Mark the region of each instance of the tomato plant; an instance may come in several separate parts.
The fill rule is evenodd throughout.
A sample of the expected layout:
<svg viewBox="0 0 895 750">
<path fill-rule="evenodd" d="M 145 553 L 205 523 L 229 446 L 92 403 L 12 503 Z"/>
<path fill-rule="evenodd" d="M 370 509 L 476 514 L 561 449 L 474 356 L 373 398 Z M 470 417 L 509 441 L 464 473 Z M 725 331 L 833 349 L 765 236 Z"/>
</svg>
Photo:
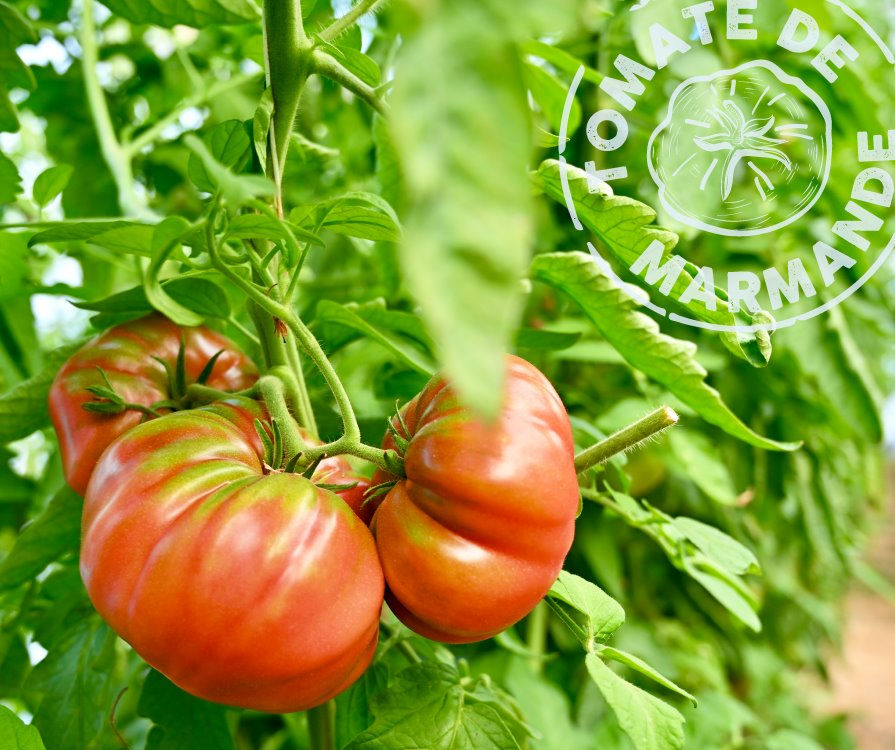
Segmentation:
<svg viewBox="0 0 895 750">
<path fill-rule="evenodd" d="M 842 600 L 855 579 L 886 587 L 861 556 L 887 498 L 884 401 L 892 391 L 895 295 L 891 265 L 833 255 L 831 227 L 859 242 L 869 226 L 891 233 L 891 216 L 870 212 L 861 228 L 842 219 L 854 193 L 859 151 L 827 144 L 822 112 L 785 81 L 733 80 L 750 63 L 728 38 L 727 2 L 698 22 L 663 2 L 496 0 L 259 0 L 0 0 L 0 628 L 0 745 L 53 750 L 402 750 L 408 747 L 480 750 L 854 750 L 846 717 L 825 712 L 803 684 L 827 678 L 832 647 L 842 639 Z M 697 268 L 734 260 L 756 277 L 783 257 L 815 263 L 825 244 L 852 296 L 821 314 L 775 330 L 765 310 L 733 310 L 736 284 L 713 283 Z M 840 68 L 838 121 L 874 139 L 895 117 L 869 44 L 858 49 L 865 76 Z M 810 204 L 810 214 L 782 240 L 747 235 L 737 251 L 680 216 L 708 224 L 717 212 L 750 230 L 780 225 Z M 782 51 L 773 34 L 753 39 L 762 59 L 788 62 L 811 85 L 825 80 L 810 58 Z M 645 161 L 619 165 L 592 144 L 626 139 Z M 684 24 L 692 57 L 657 47 L 657 35 Z M 819 42 L 846 33 L 836 14 L 815 11 Z M 892 21 L 879 4 L 861 11 L 882 40 Z M 762 95 L 752 115 L 718 80 Z M 694 92 L 669 105 L 669 92 L 695 76 Z M 840 288 L 814 284 L 817 302 L 834 302 Z M 667 280 L 679 297 L 665 310 L 658 289 Z M 683 139 L 696 143 L 695 158 L 677 165 Z M 884 209 L 867 177 L 863 201 Z M 785 16 L 780 4 L 763 3 L 760 12 Z M 652 180 L 648 160 L 664 159 Z"/>
</svg>

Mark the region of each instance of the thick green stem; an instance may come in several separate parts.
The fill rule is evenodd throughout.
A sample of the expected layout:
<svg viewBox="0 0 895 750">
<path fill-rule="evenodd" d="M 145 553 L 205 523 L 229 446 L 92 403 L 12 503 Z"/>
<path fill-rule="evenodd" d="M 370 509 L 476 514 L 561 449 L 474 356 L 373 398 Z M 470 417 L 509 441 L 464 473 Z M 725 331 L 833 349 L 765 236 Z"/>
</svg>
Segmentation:
<svg viewBox="0 0 895 750">
<path fill-rule="evenodd" d="M 308 730 L 311 750 L 334 750 L 333 723 L 334 712 L 332 702 L 328 701 L 323 704 L 307 711 Z"/>
<path fill-rule="evenodd" d="M 310 72 L 310 54 L 311 44 L 304 32 L 300 0 L 263 0 L 263 27 L 268 86 L 272 89 L 274 108 L 271 124 L 274 147 L 271 156 L 277 166 L 276 171 L 281 172 L 284 165 L 289 144 L 289 139 L 304 84 Z"/>
<path fill-rule="evenodd" d="M 384 4 L 385 0 L 361 0 L 353 6 L 342 16 L 338 18 L 327 27 L 320 32 L 317 36 L 324 41 L 331 42 L 346 31 L 368 12 L 372 12 Z"/>
<path fill-rule="evenodd" d="M 527 646 L 532 655 L 529 661 L 532 669 L 536 674 L 540 674 L 543 666 L 543 656 L 545 651 L 548 619 L 548 606 L 542 600 L 529 615 L 527 621 Z"/>
<path fill-rule="evenodd" d="M 388 107 L 375 90 L 351 72 L 340 63 L 321 50 L 313 50 L 313 70 L 319 74 L 331 79 L 361 98 L 383 116 L 388 115 Z"/>
<path fill-rule="evenodd" d="M 286 401 L 285 391 L 283 382 L 277 376 L 264 376 L 258 381 L 259 389 L 270 416 L 277 421 L 283 439 L 284 455 L 286 461 L 305 451 L 307 447 L 299 431 L 298 426 L 293 418 Z"/>
<path fill-rule="evenodd" d="M 289 336 L 286 342 L 286 353 L 290 368 L 295 379 L 298 400 L 302 414 L 303 425 L 314 437 L 318 437 L 318 430 L 304 375 L 299 353 L 293 336 Z"/>
<path fill-rule="evenodd" d="M 591 447 L 578 454 L 575 458 L 575 467 L 577 472 L 581 473 L 597 465 L 604 463 L 617 454 L 628 451 L 677 423 L 679 418 L 675 411 L 669 407 L 662 407 L 635 423 L 619 431 Z"/>
<path fill-rule="evenodd" d="M 112 122 L 106 99 L 97 75 L 98 51 L 93 11 L 93 0 L 83 0 L 82 5 L 81 31 L 79 40 L 82 48 L 82 63 L 85 92 L 104 160 L 109 168 L 117 188 L 120 207 L 124 215 L 140 218 L 155 218 L 145 203 L 135 192 L 133 173 L 129 154 L 122 147 Z"/>
</svg>

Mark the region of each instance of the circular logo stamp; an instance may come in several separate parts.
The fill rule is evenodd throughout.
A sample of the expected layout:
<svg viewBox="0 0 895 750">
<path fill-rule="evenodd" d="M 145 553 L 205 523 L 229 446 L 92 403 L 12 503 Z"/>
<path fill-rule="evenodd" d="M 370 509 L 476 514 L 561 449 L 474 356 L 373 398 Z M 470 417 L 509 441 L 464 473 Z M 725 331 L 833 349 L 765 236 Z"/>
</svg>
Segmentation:
<svg viewBox="0 0 895 750">
<path fill-rule="evenodd" d="M 629 36 L 609 56 L 610 65 L 598 74 L 580 68 L 568 93 L 559 143 L 562 189 L 576 228 L 598 229 L 600 211 L 613 211 L 613 195 L 637 199 L 657 209 L 659 223 L 681 235 L 676 247 L 651 238 L 640 213 L 626 239 L 587 246 L 625 290 L 633 281 L 650 293 L 650 308 L 680 322 L 716 330 L 741 332 L 776 329 L 823 313 L 858 290 L 883 265 L 895 246 L 891 212 L 895 189 L 895 122 L 889 128 L 876 101 L 860 99 L 879 84 L 885 92 L 895 80 L 895 56 L 869 22 L 841 0 L 794 0 L 785 6 L 770 0 L 728 0 L 726 4 L 688 0 L 642 0 L 623 14 Z M 573 100 L 599 104 L 581 128 L 568 131 Z M 582 187 L 607 201 L 596 207 L 582 198 Z"/>
</svg>

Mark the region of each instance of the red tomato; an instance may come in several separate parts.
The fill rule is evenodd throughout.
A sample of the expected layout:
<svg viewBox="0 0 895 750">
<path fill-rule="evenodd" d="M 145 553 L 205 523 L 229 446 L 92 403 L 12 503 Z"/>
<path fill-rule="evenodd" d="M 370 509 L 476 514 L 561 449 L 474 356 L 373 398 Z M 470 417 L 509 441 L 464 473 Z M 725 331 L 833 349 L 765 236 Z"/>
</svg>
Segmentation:
<svg viewBox="0 0 895 750">
<path fill-rule="evenodd" d="M 338 496 L 346 503 L 365 524 L 369 524 L 373 514 L 374 507 L 369 503 L 365 503 L 365 494 L 371 485 L 370 480 L 357 473 L 347 459 L 341 455 L 327 458 L 321 461 L 314 472 L 312 479 L 317 484 L 350 484 L 357 481 L 356 486 L 345 490 L 337 491 Z"/>
<path fill-rule="evenodd" d="M 508 355 L 503 407 L 495 424 L 487 425 L 461 406 L 453 389 L 437 376 L 402 411 L 409 442 L 404 458 L 406 478 L 398 481 L 375 511 L 372 527 L 387 583 L 386 601 L 404 624 L 426 637 L 445 642 L 471 642 L 491 637 L 528 614 L 554 583 L 572 542 L 579 499 L 571 424 L 560 399 L 545 376 L 527 361 Z M 384 448 L 395 448 L 395 442 L 388 436 Z M 389 478 L 380 472 L 373 483 Z"/>
<path fill-rule="evenodd" d="M 101 457 L 85 494 L 81 573 L 92 602 L 108 624 L 150 664 L 188 692 L 211 701 L 264 711 L 292 712 L 318 705 L 345 689 L 363 673 L 375 651 L 384 584 L 372 534 L 340 499 L 297 474 L 264 473 L 263 449 L 251 421 L 262 412 L 254 401 L 233 400 L 196 410 L 176 412 L 136 426 L 115 441 Z"/>
<path fill-rule="evenodd" d="M 206 384 L 222 390 L 240 390 L 251 386 L 257 378 L 257 368 L 229 339 L 204 327 L 184 328 L 157 314 L 114 327 L 86 344 L 68 360 L 56 376 L 49 395 L 50 414 L 59 440 L 66 480 L 74 490 L 83 495 L 94 467 L 104 449 L 117 437 L 144 419 L 144 415 L 133 410 L 114 415 L 85 411 L 83 404 L 96 398 L 85 388 L 105 385 L 97 367 L 104 370 L 114 388 L 126 401 L 147 406 L 170 397 L 167 372 L 153 356 L 165 360 L 174 370 L 182 337 L 185 345 L 185 366 L 187 382 L 194 382 L 212 356 L 223 349 Z"/>
</svg>

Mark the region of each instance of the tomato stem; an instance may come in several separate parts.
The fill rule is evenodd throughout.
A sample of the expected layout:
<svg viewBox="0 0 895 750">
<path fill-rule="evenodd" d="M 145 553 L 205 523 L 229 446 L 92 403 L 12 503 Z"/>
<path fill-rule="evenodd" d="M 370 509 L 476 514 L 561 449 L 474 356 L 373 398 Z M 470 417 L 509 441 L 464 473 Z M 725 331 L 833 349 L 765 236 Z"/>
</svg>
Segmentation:
<svg viewBox="0 0 895 750">
<path fill-rule="evenodd" d="M 283 455 L 279 457 L 289 461 L 296 455 L 307 451 L 307 446 L 302 437 L 296 423 L 291 414 L 286 402 L 284 385 L 281 379 L 275 376 L 269 375 L 261 378 L 258 383 L 260 392 L 271 418 L 275 420 L 282 437 Z"/>
<path fill-rule="evenodd" d="M 334 746 L 333 727 L 333 705 L 330 700 L 306 711 L 307 716 L 310 746 L 311 750 L 333 750 Z"/>
<path fill-rule="evenodd" d="M 604 463 L 617 454 L 627 452 L 663 431 L 675 425 L 679 420 L 677 413 L 669 407 L 664 406 L 631 425 L 622 429 L 575 456 L 575 469 L 578 474 Z"/>
</svg>

